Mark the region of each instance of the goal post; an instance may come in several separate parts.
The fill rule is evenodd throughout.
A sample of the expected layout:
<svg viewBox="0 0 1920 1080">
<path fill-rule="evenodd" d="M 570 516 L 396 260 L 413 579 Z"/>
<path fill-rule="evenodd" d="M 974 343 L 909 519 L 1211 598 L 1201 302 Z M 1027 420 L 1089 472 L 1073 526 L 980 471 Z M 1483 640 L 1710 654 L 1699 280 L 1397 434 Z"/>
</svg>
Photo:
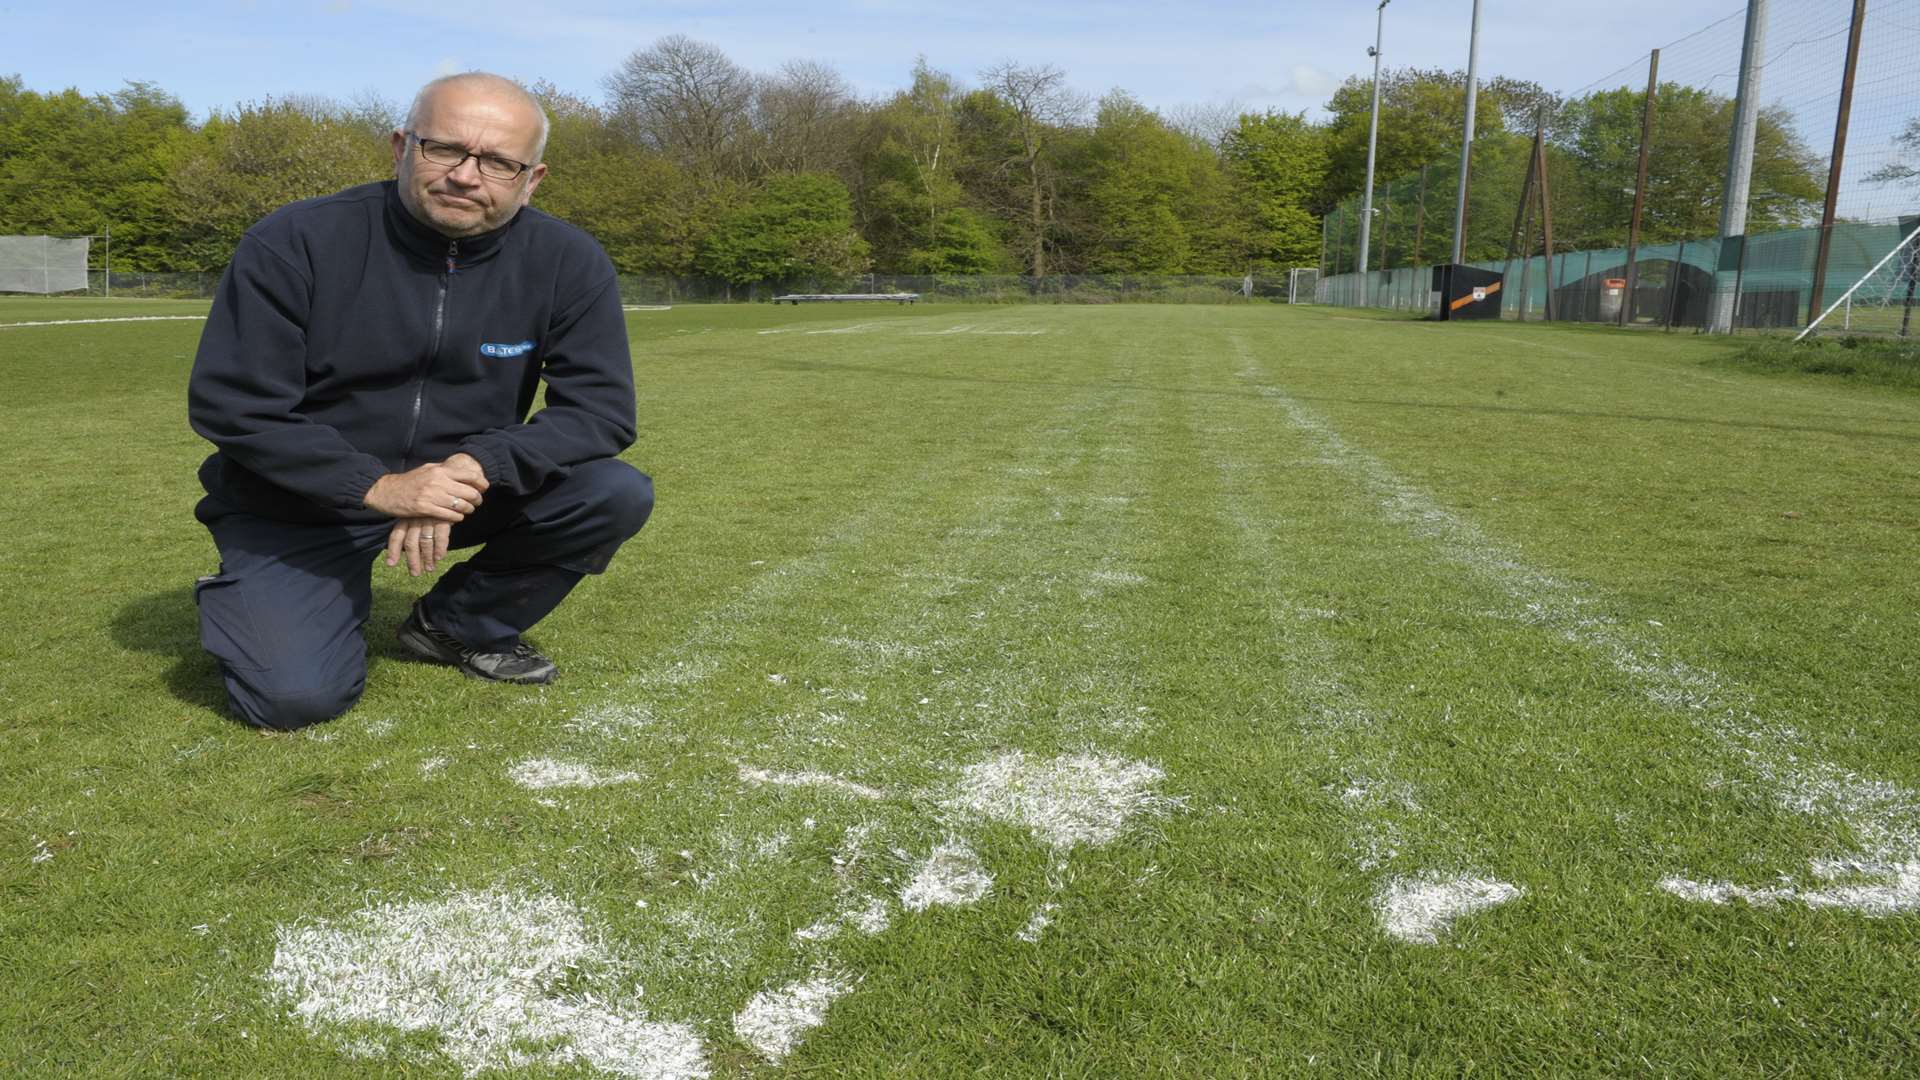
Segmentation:
<svg viewBox="0 0 1920 1080">
<path fill-rule="evenodd" d="M 1892 334 L 1901 337 L 1911 336 L 1916 289 L 1920 282 L 1920 216 L 1901 218 L 1899 225 L 1900 241 L 1841 296 L 1816 317 L 1794 340 L 1799 341 L 1818 331 L 1839 330 L 1846 333 Z"/>
<path fill-rule="evenodd" d="M 1288 304 L 1309 304 L 1315 302 L 1315 295 L 1320 275 L 1319 268 L 1293 268 L 1288 271 Z"/>
<path fill-rule="evenodd" d="M 49 294 L 88 290 L 88 265 L 91 237 L 34 236 L 0 236 L 0 293 Z"/>
</svg>

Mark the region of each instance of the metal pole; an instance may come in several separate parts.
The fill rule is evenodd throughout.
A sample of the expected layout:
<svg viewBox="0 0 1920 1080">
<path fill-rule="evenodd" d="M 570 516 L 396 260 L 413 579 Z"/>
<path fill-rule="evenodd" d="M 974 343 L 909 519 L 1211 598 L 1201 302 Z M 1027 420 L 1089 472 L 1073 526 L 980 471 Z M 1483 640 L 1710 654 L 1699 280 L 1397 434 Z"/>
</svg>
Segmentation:
<svg viewBox="0 0 1920 1080">
<path fill-rule="evenodd" d="M 1477 61 L 1481 14 L 1481 0 L 1473 0 L 1466 92 L 1463 142 L 1456 203 L 1455 225 L 1451 261 L 1457 264 L 1463 261 L 1469 175 L 1475 124 L 1475 113 L 1477 102 Z"/>
<path fill-rule="evenodd" d="M 1740 243 L 1735 238 L 1744 238 L 1750 190 L 1753 151 L 1759 110 L 1760 83 L 1767 16 L 1767 0 L 1748 0 L 1740 73 L 1719 231 L 1723 256 L 1729 242 Z M 1719 333 L 1731 331 L 1735 275 L 1717 265 L 1707 324 L 1708 332 Z"/>
<path fill-rule="evenodd" d="M 1660 49 L 1653 49 L 1650 57 L 1648 83 L 1643 112 L 1643 123 L 1638 156 L 1638 166 L 1627 253 L 1625 276 L 1626 286 L 1618 320 L 1619 326 L 1626 327 L 1632 320 L 1632 312 L 1637 282 L 1637 249 L 1646 195 L 1650 147 L 1657 95 L 1657 81 Z"/>
<path fill-rule="evenodd" d="M 1522 191 L 1516 207 L 1515 218 L 1503 267 L 1503 279 L 1511 275 L 1511 266 L 1515 253 L 1521 242 L 1523 224 L 1526 220 L 1525 215 L 1531 205 L 1537 160 L 1530 155 Z M 1530 258 L 1530 229 L 1528 231 L 1529 249 L 1527 254 Z"/>
<path fill-rule="evenodd" d="M 1547 161 L 1544 146 L 1544 108 L 1537 119 L 1536 138 L 1534 148 L 1537 164 L 1543 233 L 1545 295 L 1543 304 L 1544 318 L 1548 321 L 1553 321 L 1555 314 L 1554 296 L 1554 257 L 1550 193 L 1548 179 Z"/>
<path fill-rule="evenodd" d="M 1534 177 L 1533 171 L 1537 164 L 1537 158 L 1530 161 L 1529 181 L 1522 208 L 1523 224 L 1521 233 L 1523 246 L 1521 252 L 1523 262 L 1518 315 L 1519 321 L 1527 321 L 1531 298 L 1530 288 L 1532 265 L 1532 219 L 1534 204 L 1532 181 Z M 1503 271 L 1503 280 L 1507 271 Z"/>
<path fill-rule="evenodd" d="M 1664 320 L 1666 330 L 1671 330 L 1678 315 L 1677 297 L 1681 279 L 1681 272 L 1684 265 L 1684 257 L 1687 241 L 1683 239 L 1679 242 L 1676 254 L 1670 266 L 1670 287 Z"/>
<path fill-rule="evenodd" d="M 1822 302 L 1837 200 L 1848 133 L 1850 113 L 1864 20 L 1866 0 L 1854 0 L 1848 47 L 1843 73 L 1831 159 L 1808 310 L 1808 320 L 1812 319 L 1819 310 Z"/>
<path fill-rule="evenodd" d="M 1367 306 L 1369 299 L 1369 284 L 1367 280 L 1369 236 L 1373 209 L 1373 190 L 1379 113 L 1381 49 L 1383 41 L 1384 9 L 1391 0 L 1381 0 L 1377 10 L 1376 45 L 1367 51 L 1374 61 L 1371 118 L 1359 239 L 1358 270 L 1360 274 L 1361 306 Z"/>
<path fill-rule="evenodd" d="M 1424 235 L 1425 198 L 1427 178 L 1427 166 L 1423 165 L 1420 171 L 1420 180 L 1416 216 L 1415 233 L 1411 258 L 1411 265 L 1417 267 L 1421 265 L 1422 250 Z"/>
<path fill-rule="evenodd" d="M 111 226 L 107 224 L 105 234 L 105 251 L 104 262 L 105 266 L 103 278 L 104 297 L 111 298 Z"/>
</svg>

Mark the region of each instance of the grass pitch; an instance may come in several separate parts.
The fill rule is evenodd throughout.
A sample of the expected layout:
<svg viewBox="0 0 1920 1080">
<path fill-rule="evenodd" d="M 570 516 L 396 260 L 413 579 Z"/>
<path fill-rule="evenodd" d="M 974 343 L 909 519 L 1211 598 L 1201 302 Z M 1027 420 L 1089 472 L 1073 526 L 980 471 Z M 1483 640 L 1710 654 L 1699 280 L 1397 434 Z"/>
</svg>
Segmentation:
<svg viewBox="0 0 1920 1080">
<path fill-rule="evenodd" d="M 350 715 L 297 736 L 261 736 L 225 719 L 188 590 L 215 553 L 190 514 L 203 447 L 184 424 L 185 377 L 200 327 L 188 320 L 0 328 L 8 463 L 0 604 L 0 1071 L 8 1075 L 1191 1076 L 1505 1074 L 1903 1074 L 1920 1055 L 1920 756 L 1916 536 L 1920 398 L 1907 391 L 1741 369 L 1724 341 L 1537 325 L 1434 326 L 1319 308 L 690 308 L 631 314 L 643 435 L 628 457 L 656 477 L 659 508 L 645 532 L 531 635 L 564 669 L 547 690 L 485 686 L 399 657 L 390 632 L 425 583 L 378 568 L 368 695 Z M 0 323 L 204 312 L 198 304 L 5 301 Z"/>
</svg>

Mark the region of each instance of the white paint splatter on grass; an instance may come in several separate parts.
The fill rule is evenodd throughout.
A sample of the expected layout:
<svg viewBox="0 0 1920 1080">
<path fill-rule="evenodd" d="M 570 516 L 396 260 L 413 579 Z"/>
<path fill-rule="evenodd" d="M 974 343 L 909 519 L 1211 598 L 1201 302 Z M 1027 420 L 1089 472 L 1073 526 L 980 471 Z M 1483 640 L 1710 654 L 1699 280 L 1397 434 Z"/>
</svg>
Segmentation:
<svg viewBox="0 0 1920 1080">
<path fill-rule="evenodd" d="M 860 907 L 847 909 L 795 931 L 793 936 L 800 941 L 826 941 L 838 936 L 845 929 L 850 928 L 869 937 L 886 930 L 892 921 L 888 903 L 884 899 L 869 896 L 861 898 L 866 902 Z"/>
<path fill-rule="evenodd" d="M 814 787 L 837 791 L 864 799 L 877 800 L 886 798 L 882 790 L 817 771 L 777 772 L 755 768 L 742 764 L 739 768 L 739 778 L 744 782 L 758 785 L 792 787 Z"/>
<path fill-rule="evenodd" d="M 566 722 L 565 726 L 571 731 L 604 736 L 619 736 L 629 734 L 652 726 L 655 718 L 652 709 L 644 703 L 615 701 L 602 704 L 583 710 Z"/>
<path fill-rule="evenodd" d="M 1165 776 L 1155 765 L 1104 755 L 1084 754 L 1030 763 L 1022 752 L 1013 751 L 965 768 L 956 794 L 946 805 L 979 816 L 1028 828 L 1035 837 L 1056 848 L 1105 845 L 1120 836 L 1131 819 L 1141 814 L 1159 814 L 1179 805 L 1179 800 L 1157 794 L 1152 788 Z"/>
<path fill-rule="evenodd" d="M 979 901 L 990 892 L 993 880 L 976 853 L 961 841 L 949 840 L 936 847 L 916 868 L 912 878 L 900 894 L 901 903 L 910 911 L 923 911 L 935 905 L 967 905 Z"/>
<path fill-rule="evenodd" d="M 441 901 L 375 905 L 332 925 L 322 922 L 278 928 L 275 960 L 265 976 L 273 991 L 309 1027 L 322 1032 L 333 1025 L 377 1024 L 407 1031 L 439 1034 L 439 1051 L 470 1077 L 488 1070 L 580 1063 L 621 1076 L 659 1080 L 694 1080 L 708 1076 L 703 1045 L 690 1025 L 650 1021 L 636 1000 L 610 1000 L 558 987 L 600 980 L 617 972 L 609 950 L 588 932 L 574 906 L 553 897 L 492 892 L 458 893 Z"/>
<path fill-rule="evenodd" d="M 1483 878 L 1426 876 L 1421 878 L 1394 878 L 1387 880 L 1375 895 L 1374 906 L 1382 928 L 1388 935 L 1402 941 L 1419 944 L 1435 944 L 1457 918 L 1502 904 L 1524 895 L 1524 890 L 1508 883 Z"/>
<path fill-rule="evenodd" d="M 779 1062 L 797 1046 L 806 1032 L 818 1027 L 825 1022 L 827 1009 L 833 1001 L 850 991 L 850 984 L 836 977 L 823 974 L 812 979 L 756 994 L 733 1019 L 734 1032 L 769 1062 Z"/>
<path fill-rule="evenodd" d="M 1048 901 L 1040 906 L 1034 913 L 1025 927 L 1015 935 L 1019 940 L 1029 943 L 1038 943 L 1046 927 L 1051 924 L 1053 915 L 1058 909 L 1058 903 Z"/>
<path fill-rule="evenodd" d="M 598 771 L 583 763 L 542 758 L 524 760 L 515 765 L 508 773 L 510 779 L 523 788 L 535 790 L 569 787 L 596 787 L 640 780 L 639 775 L 631 772 L 606 773 Z"/>
</svg>

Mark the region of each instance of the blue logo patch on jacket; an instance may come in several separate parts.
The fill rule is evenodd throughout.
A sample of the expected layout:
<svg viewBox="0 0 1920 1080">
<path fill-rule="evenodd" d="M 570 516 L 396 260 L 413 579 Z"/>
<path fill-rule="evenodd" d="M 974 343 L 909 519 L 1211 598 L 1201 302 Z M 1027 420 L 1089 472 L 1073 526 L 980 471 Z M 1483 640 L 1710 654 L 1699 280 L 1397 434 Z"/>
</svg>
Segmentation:
<svg viewBox="0 0 1920 1080">
<path fill-rule="evenodd" d="M 493 358 L 513 358 L 521 356 L 532 350 L 535 346 L 535 342 L 528 340 L 511 344 L 501 343 L 483 343 L 479 350 L 482 355 Z"/>
</svg>

